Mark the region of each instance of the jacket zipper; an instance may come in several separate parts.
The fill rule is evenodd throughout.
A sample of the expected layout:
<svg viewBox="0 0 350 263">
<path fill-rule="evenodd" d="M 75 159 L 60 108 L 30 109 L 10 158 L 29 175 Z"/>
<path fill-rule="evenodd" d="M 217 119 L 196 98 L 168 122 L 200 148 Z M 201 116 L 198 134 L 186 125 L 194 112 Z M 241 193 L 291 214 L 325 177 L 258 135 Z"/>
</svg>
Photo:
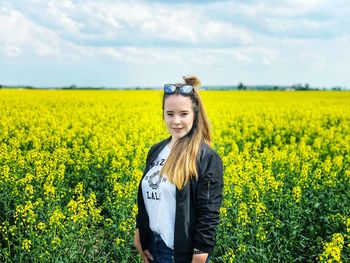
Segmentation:
<svg viewBox="0 0 350 263">
<path fill-rule="evenodd" d="M 207 188 L 207 204 L 209 202 L 210 192 L 210 181 L 208 181 Z"/>
</svg>

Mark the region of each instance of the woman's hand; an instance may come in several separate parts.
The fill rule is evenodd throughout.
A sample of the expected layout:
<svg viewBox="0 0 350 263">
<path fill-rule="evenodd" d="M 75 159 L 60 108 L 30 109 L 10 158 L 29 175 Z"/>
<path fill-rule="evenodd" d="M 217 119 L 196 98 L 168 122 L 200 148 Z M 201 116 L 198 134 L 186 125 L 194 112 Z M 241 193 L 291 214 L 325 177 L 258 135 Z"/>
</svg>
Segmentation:
<svg viewBox="0 0 350 263">
<path fill-rule="evenodd" d="M 134 244 L 138 252 L 142 258 L 144 263 L 150 263 L 150 260 L 153 261 L 153 257 L 148 249 L 147 249 L 144 251 L 143 252 L 140 240 L 139 230 L 137 227 L 135 232 L 134 239 Z"/>
<path fill-rule="evenodd" d="M 149 263 L 153 262 L 153 257 L 148 249 L 144 250 L 146 251 L 139 252 L 140 255 L 144 263 Z"/>
<path fill-rule="evenodd" d="M 208 253 L 202 253 L 200 254 L 193 254 L 192 261 L 192 263 L 205 263 L 205 261 L 206 261 L 208 257 Z"/>
</svg>

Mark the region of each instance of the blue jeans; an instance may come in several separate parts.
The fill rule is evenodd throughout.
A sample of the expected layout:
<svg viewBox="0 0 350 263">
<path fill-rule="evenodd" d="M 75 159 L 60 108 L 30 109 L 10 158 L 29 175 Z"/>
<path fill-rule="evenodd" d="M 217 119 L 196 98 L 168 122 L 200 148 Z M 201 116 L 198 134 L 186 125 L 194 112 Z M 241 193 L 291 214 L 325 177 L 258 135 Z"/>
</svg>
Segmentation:
<svg viewBox="0 0 350 263">
<path fill-rule="evenodd" d="M 154 260 L 151 262 L 156 263 L 174 263 L 174 256 L 173 249 L 167 247 L 165 243 L 159 234 L 152 232 L 151 231 L 150 238 L 150 246 L 149 250 L 152 255 Z"/>
<path fill-rule="evenodd" d="M 159 234 L 152 232 L 151 231 L 150 240 L 150 246 L 149 250 L 153 257 L 154 261 L 151 262 L 155 263 L 174 263 L 174 252 L 172 248 L 167 247 L 165 243 Z M 207 263 L 209 262 L 209 256 L 206 262 Z"/>
</svg>

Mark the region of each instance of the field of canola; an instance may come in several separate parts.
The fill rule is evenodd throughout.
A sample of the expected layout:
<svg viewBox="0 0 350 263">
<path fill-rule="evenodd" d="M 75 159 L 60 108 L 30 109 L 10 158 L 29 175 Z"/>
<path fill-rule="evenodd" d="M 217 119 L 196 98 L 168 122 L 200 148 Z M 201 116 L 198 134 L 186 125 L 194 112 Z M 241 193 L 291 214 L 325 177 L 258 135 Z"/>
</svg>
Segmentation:
<svg viewBox="0 0 350 263">
<path fill-rule="evenodd" d="M 148 149 L 151 145 L 168 136 L 165 126 L 162 122 L 161 101 L 162 91 L 94 91 L 0 90 L 0 262 L 141 262 L 133 246 L 136 208 L 136 193 Z M 224 198 L 212 262 L 350 262 L 350 92 L 302 92 L 202 91 L 201 94 L 210 119 L 213 133 L 213 146 L 222 158 L 224 166 Z"/>
</svg>

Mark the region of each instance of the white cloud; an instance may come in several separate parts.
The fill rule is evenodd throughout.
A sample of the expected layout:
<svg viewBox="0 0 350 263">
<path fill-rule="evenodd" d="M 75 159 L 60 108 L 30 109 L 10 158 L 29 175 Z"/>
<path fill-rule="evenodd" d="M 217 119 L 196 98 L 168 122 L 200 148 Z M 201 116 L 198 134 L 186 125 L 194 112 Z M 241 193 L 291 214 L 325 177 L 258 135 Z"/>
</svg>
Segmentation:
<svg viewBox="0 0 350 263">
<path fill-rule="evenodd" d="M 8 46 L 4 45 L 6 46 L 1 46 L 0 49 L 2 54 L 7 57 L 16 57 L 20 55 L 21 53 L 21 49 L 19 47 L 15 46 Z"/>
<path fill-rule="evenodd" d="M 119 50 L 115 49 L 116 48 L 104 47 L 106 48 L 101 48 L 99 49 L 99 53 L 104 57 L 112 59 L 116 59 L 117 60 L 123 57 L 123 53 Z"/>
<path fill-rule="evenodd" d="M 252 63 L 252 59 L 245 55 L 243 55 L 241 51 L 236 50 L 235 53 L 237 60 L 240 62 L 248 63 L 248 64 Z"/>
<path fill-rule="evenodd" d="M 349 34 L 349 30 L 345 26 L 350 23 L 350 7 L 345 0 L 338 0 L 332 1 L 328 0 L 308 1 L 299 1 L 291 0 L 289 1 L 255 1 L 241 2 L 231 1 L 214 4 L 212 8 L 213 13 L 212 17 L 217 18 L 223 17 L 228 21 L 237 26 L 247 29 L 252 35 L 260 34 L 278 38 L 322 38 L 329 39 L 334 38 L 341 34 Z"/>
<path fill-rule="evenodd" d="M 83 23 L 81 23 L 69 17 L 69 13 L 74 7 L 74 6 L 71 1 L 53 1 L 48 3 L 46 15 L 46 16 L 51 17 L 53 21 L 55 21 L 57 25 L 59 25 L 61 29 L 62 30 L 70 34 L 72 34 L 79 33 L 84 26 Z"/>
<path fill-rule="evenodd" d="M 21 19 L 25 19 L 24 18 L 20 13 L 15 10 L 12 10 L 6 7 L 2 7 L 1 9 L 0 18 L 0 23 L 1 25 L 5 25 L 7 26 L 2 26 L 0 32 L 0 42 L 10 44 L 17 44 L 22 45 L 26 40 L 29 36 L 28 33 L 28 29 L 27 31 L 29 21 L 22 23 Z M 19 32 L 15 35 L 14 32 Z"/>
<path fill-rule="evenodd" d="M 36 23 L 32 20 L 28 19 L 24 14 L 10 7 L 2 8 L 0 14 L 0 24 L 7 26 L 5 27 L 1 27 L 0 32 L 0 43 L 3 43 L 2 52 L 5 56 L 21 56 L 29 58 L 30 56 L 33 60 L 37 57 L 44 57 L 56 59 L 61 62 L 68 59 L 71 61 L 78 61 L 83 56 L 88 56 L 89 52 L 87 51 L 86 47 L 82 47 L 68 41 L 60 37 L 55 30 Z"/>
<path fill-rule="evenodd" d="M 0 25 L 7 25 L 0 28 L 0 54 L 8 59 L 26 59 L 27 63 L 49 61 L 63 67 L 69 65 L 72 69 L 94 71 L 94 67 L 104 67 L 122 71 L 138 69 L 136 75 L 144 77 L 143 81 L 147 83 L 147 73 L 159 70 L 167 74 L 172 71 L 192 71 L 196 68 L 215 83 L 215 75 L 221 75 L 220 80 L 227 79 L 227 83 L 241 81 L 255 81 L 266 82 L 290 82 L 294 76 L 305 82 L 310 75 L 315 79 L 318 71 L 324 76 L 327 71 L 343 80 L 350 61 L 349 46 L 350 33 L 346 26 L 350 23 L 350 7 L 345 0 L 328 0 L 248 1 L 207 1 L 194 4 L 187 1 L 172 3 L 172 1 L 102 1 L 36 0 L 27 1 L 19 0 L 15 2 L 5 2 L 0 4 Z M 0 70 L 8 65 L 0 61 Z M 233 71 L 238 79 L 228 77 Z M 334 73 L 334 64 L 340 69 Z"/>
<path fill-rule="evenodd" d="M 27 55 L 30 53 L 35 53 L 39 54 L 42 50 L 40 49 L 44 48 L 46 53 L 51 53 L 47 50 L 53 50 L 56 42 L 58 42 L 54 32 L 46 28 L 37 26 L 29 20 L 19 12 L 12 9 L 8 9 L 6 14 L 2 12 L 0 15 L 0 24 L 7 26 L 0 29 L 0 42 L 5 44 L 5 46 L 9 47 L 13 46 L 16 47 L 16 50 L 22 50 L 22 55 Z"/>
<path fill-rule="evenodd" d="M 233 45 L 245 45 L 252 42 L 252 37 L 248 31 L 225 21 L 209 19 L 207 12 L 211 11 L 206 8 L 198 8 L 194 11 L 191 5 L 179 5 L 171 6 L 158 3 L 151 4 L 144 2 L 133 1 L 129 2 L 91 1 L 77 2 L 57 1 L 40 2 L 40 8 L 30 5 L 18 7 L 28 14 L 27 18 L 31 19 L 36 24 L 53 30 L 62 38 L 68 41 L 94 46 L 132 46 L 153 45 L 186 47 L 187 46 L 210 46 L 215 47 Z"/>
<path fill-rule="evenodd" d="M 253 38 L 249 32 L 241 28 L 239 28 L 229 23 L 218 22 L 214 21 L 209 21 L 204 27 L 205 29 L 204 34 L 204 38 L 209 40 L 211 42 L 227 42 L 227 44 L 231 44 L 242 45 L 250 44 L 253 42 Z"/>
</svg>

